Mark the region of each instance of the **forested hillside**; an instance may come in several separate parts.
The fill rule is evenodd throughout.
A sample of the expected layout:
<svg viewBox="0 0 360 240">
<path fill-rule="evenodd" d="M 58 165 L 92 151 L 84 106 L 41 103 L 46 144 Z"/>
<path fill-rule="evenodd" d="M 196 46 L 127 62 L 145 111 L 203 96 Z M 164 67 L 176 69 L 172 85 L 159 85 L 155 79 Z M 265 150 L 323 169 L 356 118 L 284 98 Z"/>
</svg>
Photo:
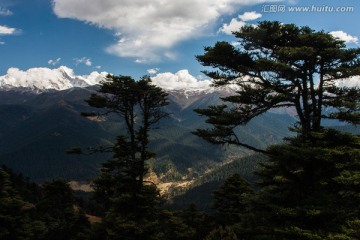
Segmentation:
<svg viewBox="0 0 360 240">
<path fill-rule="evenodd" d="M 82 117 L 81 112 L 94 110 L 89 107 L 85 101 L 95 89 L 76 88 L 57 92 L 50 92 L 37 95 L 12 91 L 0 93 L 3 100 L 0 105 L 1 120 L 0 129 L 0 162 L 30 177 L 35 181 L 43 181 L 59 177 L 71 180 L 88 181 L 98 174 L 101 163 L 109 159 L 110 155 L 106 154 L 97 154 L 89 156 L 67 155 L 66 151 L 74 147 L 90 148 L 100 146 L 111 146 L 117 134 L 123 131 L 123 123 L 118 121 L 111 115 L 99 120 Z M 220 146 L 212 146 L 191 134 L 195 129 L 204 126 L 203 119 L 193 112 L 193 108 L 204 107 L 219 102 L 220 93 L 214 93 L 195 95 L 196 100 L 184 105 L 184 101 L 189 101 L 183 92 L 170 93 L 169 98 L 170 102 L 166 109 L 171 115 L 162 121 L 160 126 L 151 133 L 151 147 L 157 154 L 157 159 L 154 163 L 153 169 L 158 174 L 166 173 L 171 168 L 174 176 L 167 176 L 167 178 L 184 175 L 188 168 L 193 168 L 201 174 L 205 167 L 211 167 L 226 159 L 231 152 L 224 154 Z M 252 123 L 240 130 L 244 135 L 249 143 L 264 147 L 270 144 L 279 142 L 283 137 L 288 135 L 287 126 L 295 120 L 291 116 L 279 114 L 268 114 L 258 118 Z M 250 153 L 240 151 L 239 153 L 245 156 Z"/>
</svg>

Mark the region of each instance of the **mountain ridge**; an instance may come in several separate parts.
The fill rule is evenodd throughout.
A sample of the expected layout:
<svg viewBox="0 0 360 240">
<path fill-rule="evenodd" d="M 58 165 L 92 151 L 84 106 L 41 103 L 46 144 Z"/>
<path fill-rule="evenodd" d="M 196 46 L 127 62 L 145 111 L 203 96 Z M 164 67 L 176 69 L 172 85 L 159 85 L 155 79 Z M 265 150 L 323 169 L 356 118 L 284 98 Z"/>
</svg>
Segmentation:
<svg viewBox="0 0 360 240">
<path fill-rule="evenodd" d="M 97 91 L 95 86 L 88 88 L 72 88 L 67 90 L 34 94 L 12 91 L 7 91 L 0 94 L 0 164 L 4 163 L 38 181 L 59 177 L 71 180 L 88 180 L 95 176 L 98 172 L 102 162 L 109 159 L 112 155 L 76 156 L 65 155 L 66 150 L 78 146 L 84 148 L 102 145 L 111 145 L 117 135 L 123 134 L 122 125 L 115 116 L 108 116 L 105 121 L 95 121 L 82 117 L 79 113 L 93 111 L 84 100 Z M 167 179 L 186 174 L 188 168 L 192 168 L 194 172 L 200 172 L 224 159 L 230 153 L 224 153 L 222 147 L 209 144 L 190 133 L 197 128 L 205 127 L 204 119 L 198 116 L 192 109 L 197 108 L 203 108 L 220 102 L 219 97 L 221 93 L 217 92 L 205 94 L 200 92 L 198 97 L 194 94 L 190 100 L 177 91 L 175 96 L 174 92 L 169 92 L 169 99 L 170 103 L 165 110 L 171 113 L 170 117 L 162 121 L 158 127 L 151 133 L 151 149 L 157 152 L 158 160 L 151 166 L 158 174 L 167 173 L 171 169 L 173 175 L 163 176 Z M 278 114 L 268 114 L 256 120 L 248 126 L 240 130 L 248 142 L 263 146 L 280 141 L 287 133 L 287 126 L 294 121 L 291 116 Z M 248 154 L 245 150 L 241 150 L 236 153 L 240 155 Z"/>
<path fill-rule="evenodd" d="M 104 80 L 108 73 L 106 72 L 98 72 L 94 71 L 88 75 L 81 76 L 79 75 L 75 75 L 73 70 L 65 66 L 61 66 L 55 69 L 43 68 L 31 68 L 26 71 L 23 71 L 17 68 L 12 68 L 8 69 L 7 74 L 3 76 L 0 76 L 0 90 L 7 90 L 28 91 L 32 92 L 37 93 L 45 92 L 51 90 L 58 90 L 56 91 L 64 90 L 76 87 L 87 87 L 100 84 L 100 82 Z"/>
<path fill-rule="evenodd" d="M 15 68 L 10 68 L 5 75 L 0 76 L 0 91 L 9 91 L 30 92 L 38 94 L 46 92 L 67 90 L 73 88 L 84 88 L 101 84 L 106 78 L 109 73 L 93 71 L 88 75 L 76 75 L 72 69 L 65 66 L 61 66 L 53 69 L 43 67 L 37 68 L 31 68 L 25 71 Z M 215 91 L 223 91 L 228 88 L 230 92 L 231 87 L 224 87 L 219 89 L 212 87 L 211 80 L 203 79 L 205 80 L 198 79 L 194 77 L 186 70 L 181 70 L 174 74 L 170 73 L 160 73 L 151 77 L 153 84 L 167 91 L 176 93 L 178 91 L 185 95 L 187 98 L 200 93 L 211 93 Z"/>
</svg>

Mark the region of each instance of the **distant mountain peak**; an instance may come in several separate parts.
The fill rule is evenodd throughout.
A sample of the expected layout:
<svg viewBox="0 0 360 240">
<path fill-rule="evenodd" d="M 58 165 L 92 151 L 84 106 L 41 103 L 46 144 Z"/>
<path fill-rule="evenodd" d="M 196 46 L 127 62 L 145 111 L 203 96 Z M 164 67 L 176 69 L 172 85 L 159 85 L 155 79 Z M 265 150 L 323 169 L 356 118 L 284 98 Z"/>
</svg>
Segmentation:
<svg viewBox="0 0 360 240">
<path fill-rule="evenodd" d="M 21 70 L 17 68 L 9 68 L 6 74 L 0 77 L 0 90 L 20 89 L 26 91 L 37 92 L 35 93 L 44 92 L 50 90 L 62 90 L 69 89 L 75 87 L 86 87 L 98 84 L 103 80 L 104 80 L 107 74 L 106 72 L 92 72 L 91 74 L 82 76 L 75 75 L 73 70 L 65 66 L 61 66 L 57 69 L 41 68 L 31 68 L 25 71 Z"/>
<path fill-rule="evenodd" d="M 39 93 L 51 90 L 64 90 L 79 86 L 80 88 L 97 85 L 106 78 L 108 72 L 93 72 L 88 75 L 75 75 L 73 69 L 65 66 L 60 66 L 60 67 L 53 69 L 42 67 L 29 69 L 24 71 L 17 68 L 9 68 L 6 74 L 0 77 L 0 90 L 11 90 L 11 89 L 23 91 Z M 218 90 L 211 86 L 211 80 L 205 80 L 196 78 L 189 73 L 188 70 L 180 70 L 174 74 L 169 72 L 160 73 L 151 78 L 154 84 L 169 92 L 180 92 L 188 98 L 194 95 L 209 93 L 211 93 Z"/>
</svg>

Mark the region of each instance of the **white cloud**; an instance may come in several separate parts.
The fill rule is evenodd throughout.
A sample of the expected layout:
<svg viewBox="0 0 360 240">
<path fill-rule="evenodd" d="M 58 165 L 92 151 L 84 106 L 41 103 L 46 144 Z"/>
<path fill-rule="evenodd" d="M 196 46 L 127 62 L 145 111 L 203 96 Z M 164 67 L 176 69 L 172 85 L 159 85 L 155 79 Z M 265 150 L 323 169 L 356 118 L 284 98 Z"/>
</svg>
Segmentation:
<svg viewBox="0 0 360 240">
<path fill-rule="evenodd" d="M 253 11 L 251 12 L 246 12 L 243 14 L 238 16 L 240 20 L 245 22 L 249 21 L 253 21 L 262 17 L 262 14 L 258 13 L 255 12 L 257 11 Z"/>
<path fill-rule="evenodd" d="M 223 33 L 231 35 L 234 31 L 238 31 L 241 27 L 245 26 L 246 22 L 242 21 L 240 21 L 236 18 L 233 18 L 229 24 L 223 24 L 222 28 L 219 29 L 219 32 L 223 32 Z"/>
<path fill-rule="evenodd" d="M 167 72 L 163 73 L 159 73 L 155 76 L 151 78 L 153 83 L 158 86 L 164 89 L 165 90 L 210 90 L 214 89 L 210 86 L 212 84 L 211 80 L 204 80 L 197 78 L 196 78 L 189 73 L 188 70 L 184 69 L 179 71 L 174 74 L 174 73 Z"/>
<path fill-rule="evenodd" d="M 61 58 L 58 58 L 55 60 L 50 59 L 48 62 L 49 65 L 53 65 L 54 66 L 59 64 L 61 60 Z"/>
<path fill-rule="evenodd" d="M 75 58 L 74 60 L 76 65 L 83 64 L 85 64 L 87 66 L 91 66 L 92 64 L 91 60 L 89 58 L 83 57 L 81 58 Z"/>
<path fill-rule="evenodd" d="M 231 35 L 233 32 L 238 31 L 241 27 L 245 26 L 246 22 L 255 20 L 263 16 L 259 13 L 257 13 L 254 11 L 250 12 L 246 12 L 243 14 L 238 16 L 238 18 L 232 18 L 230 23 L 226 23 L 219 29 L 219 33 L 220 32 Z"/>
<path fill-rule="evenodd" d="M 101 69 L 102 67 L 103 66 L 98 66 L 100 65 L 94 67 L 97 69 Z"/>
<path fill-rule="evenodd" d="M 0 45 L 4 45 L 5 43 L 6 42 L 0 41 Z"/>
<path fill-rule="evenodd" d="M 352 36 L 347 33 L 343 31 L 334 31 L 330 32 L 331 35 L 345 42 L 346 43 L 358 43 L 358 37 Z"/>
<path fill-rule="evenodd" d="M 92 0 L 90 5 L 88 0 L 53 0 L 53 11 L 58 17 L 76 19 L 103 28 L 110 29 L 119 37 L 119 41 L 106 49 L 107 52 L 122 57 L 131 57 L 144 61 L 158 61 L 166 57 L 163 53 L 168 51 L 177 44 L 182 41 L 199 37 L 209 33 L 218 19 L 225 15 L 232 14 L 243 6 L 248 5 L 254 5 L 266 2 L 273 2 L 274 0 L 186 0 L 179 1 L 169 0 Z"/>
<path fill-rule="evenodd" d="M 151 68 L 153 69 L 149 69 L 146 71 L 150 74 L 155 74 L 161 69 L 157 68 Z"/>
<path fill-rule="evenodd" d="M 5 8 L 0 6 L 0 16 L 9 16 L 13 14 L 13 12 L 8 9 Z"/>
<path fill-rule="evenodd" d="M 19 31 L 15 28 L 11 28 L 6 26 L 1 26 L 0 24 L 0 35 L 11 35 L 16 33 L 17 32 Z"/>
<path fill-rule="evenodd" d="M 146 60 L 144 59 L 137 59 L 133 62 L 141 64 L 146 62 Z"/>
</svg>

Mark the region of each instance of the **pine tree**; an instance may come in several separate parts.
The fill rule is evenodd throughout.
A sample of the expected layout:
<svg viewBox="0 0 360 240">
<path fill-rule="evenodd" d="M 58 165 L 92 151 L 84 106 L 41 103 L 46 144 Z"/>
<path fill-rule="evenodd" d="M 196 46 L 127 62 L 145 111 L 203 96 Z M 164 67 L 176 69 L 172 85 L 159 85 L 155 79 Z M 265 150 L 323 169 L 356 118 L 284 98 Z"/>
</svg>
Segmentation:
<svg viewBox="0 0 360 240">
<path fill-rule="evenodd" d="M 350 88 L 337 86 L 334 81 L 359 74 L 360 70 L 360 48 L 347 49 L 344 42 L 323 31 L 316 32 L 308 27 L 298 27 L 292 24 L 286 24 L 264 21 L 255 26 L 245 26 L 233 34 L 239 39 L 239 45 L 236 47 L 227 42 L 217 42 L 214 47 L 205 47 L 205 54 L 197 56 L 198 61 L 203 65 L 215 68 L 215 71 L 204 71 L 206 75 L 212 78 L 214 86 L 221 86 L 231 84 L 237 85 L 238 89 L 234 95 L 221 98 L 226 104 L 202 109 L 194 110 L 199 114 L 207 117 L 206 122 L 214 127 L 207 129 L 198 129 L 195 134 L 212 143 L 223 144 L 227 143 L 245 147 L 258 152 L 267 153 L 263 150 L 246 144 L 242 138 L 236 134 L 236 127 L 247 123 L 253 118 L 266 112 L 271 109 L 290 107 L 295 108 L 299 120 L 295 130 L 305 137 L 314 131 L 320 131 L 322 127 L 321 120 L 325 118 L 341 120 L 355 124 L 359 124 L 360 92 L 357 87 Z M 332 112 L 325 112 L 324 109 L 331 107 Z"/>
</svg>

